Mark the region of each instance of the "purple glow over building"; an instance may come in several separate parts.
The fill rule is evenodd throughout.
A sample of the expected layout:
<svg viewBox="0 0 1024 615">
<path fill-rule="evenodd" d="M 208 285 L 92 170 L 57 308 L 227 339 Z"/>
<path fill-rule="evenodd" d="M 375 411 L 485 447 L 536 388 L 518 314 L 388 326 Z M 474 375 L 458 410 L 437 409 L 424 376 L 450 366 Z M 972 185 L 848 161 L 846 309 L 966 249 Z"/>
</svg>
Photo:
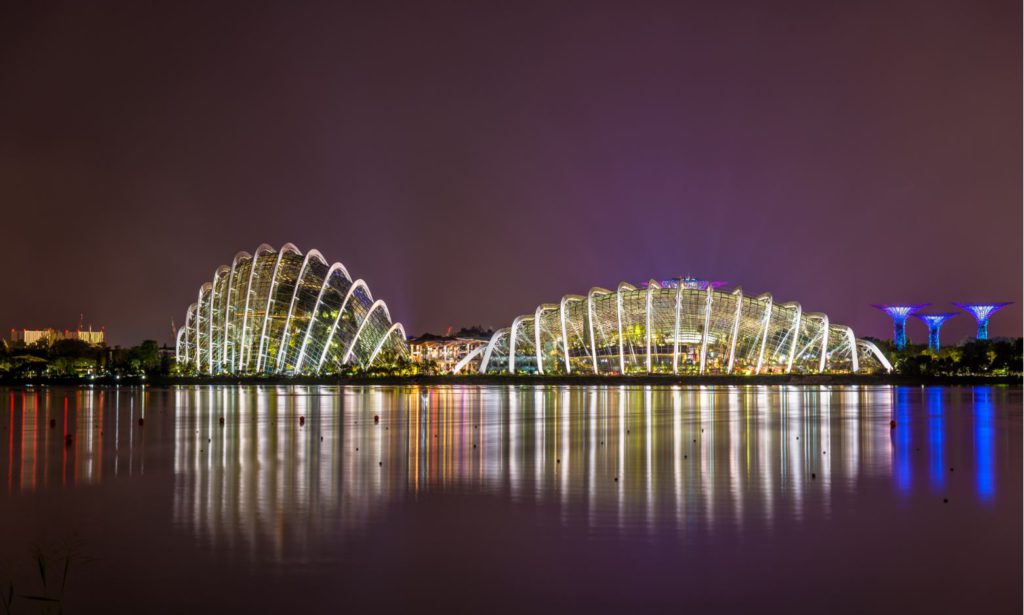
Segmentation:
<svg viewBox="0 0 1024 615">
<path fill-rule="evenodd" d="M 929 333 L 928 340 L 929 349 L 936 352 L 940 349 L 940 329 L 945 321 L 957 315 L 957 313 L 938 313 L 934 314 L 914 314 L 915 317 L 919 319 L 927 325 Z"/>
<path fill-rule="evenodd" d="M 989 320 L 992 314 L 1013 302 L 989 303 L 959 303 L 953 302 L 954 305 L 970 313 L 977 320 L 977 331 L 976 338 L 980 340 L 986 340 L 989 338 L 988 327 Z"/>
<path fill-rule="evenodd" d="M 913 313 L 929 305 L 929 304 L 902 305 L 884 304 L 875 304 L 872 306 L 885 312 L 892 318 L 894 327 L 893 341 L 897 349 L 902 349 L 907 345 L 906 328 L 906 319 Z"/>
</svg>

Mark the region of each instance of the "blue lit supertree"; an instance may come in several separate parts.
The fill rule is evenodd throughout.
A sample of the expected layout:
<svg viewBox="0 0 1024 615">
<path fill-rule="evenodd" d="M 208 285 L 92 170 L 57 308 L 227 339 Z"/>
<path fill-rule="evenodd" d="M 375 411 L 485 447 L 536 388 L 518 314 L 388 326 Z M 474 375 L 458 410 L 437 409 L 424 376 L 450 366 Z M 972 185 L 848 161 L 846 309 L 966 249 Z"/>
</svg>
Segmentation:
<svg viewBox="0 0 1024 615">
<path fill-rule="evenodd" d="M 894 333 L 893 340 L 895 345 L 898 350 L 902 350 L 907 344 L 906 329 L 906 319 L 913 313 L 930 304 L 898 305 L 884 304 L 880 305 L 876 304 L 874 307 L 885 312 L 892 318 L 894 326 Z"/>
<path fill-rule="evenodd" d="M 936 352 L 940 349 L 940 329 L 945 321 L 957 315 L 957 313 L 919 314 L 914 314 L 914 316 L 922 321 L 928 326 L 929 334 L 928 341 L 929 349 Z"/>
<path fill-rule="evenodd" d="M 988 323 L 991 315 L 1000 309 L 1012 303 L 1013 302 L 991 303 L 959 303 L 953 302 L 954 305 L 972 314 L 978 323 L 977 333 L 976 337 L 980 340 L 987 340 L 989 336 L 988 333 Z"/>
</svg>

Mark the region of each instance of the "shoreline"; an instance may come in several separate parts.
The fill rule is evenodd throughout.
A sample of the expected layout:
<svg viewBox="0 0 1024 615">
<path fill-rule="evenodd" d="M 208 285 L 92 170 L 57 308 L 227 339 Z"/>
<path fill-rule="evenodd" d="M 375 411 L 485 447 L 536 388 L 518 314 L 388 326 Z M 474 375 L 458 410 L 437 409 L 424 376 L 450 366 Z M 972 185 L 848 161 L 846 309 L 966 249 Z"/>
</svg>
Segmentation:
<svg viewBox="0 0 1024 615">
<path fill-rule="evenodd" d="M 262 385 L 266 386 L 315 385 L 353 386 L 376 385 L 386 386 L 499 385 L 658 386 L 752 385 L 797 386 L 836 385 L 929 386 L 1024 385 L 1024 375 L 988 376 L 981 375 L 959 376 L 858 375 L 848 374 L 832 375 L 812 374 L 744 376 L 740 375 L 645 375 L 620 376 L 566 375 L 496 375 L 336 376 L 328 377 L 288 376 L 190 376 L 126 377 L 118 379 L 107 377 L 91 379 L 75 378 L 34 378 L 0 379 L 0 386 L 84 386 L 88 385 L 115 386 L 217 386 Z"/>
</svg>

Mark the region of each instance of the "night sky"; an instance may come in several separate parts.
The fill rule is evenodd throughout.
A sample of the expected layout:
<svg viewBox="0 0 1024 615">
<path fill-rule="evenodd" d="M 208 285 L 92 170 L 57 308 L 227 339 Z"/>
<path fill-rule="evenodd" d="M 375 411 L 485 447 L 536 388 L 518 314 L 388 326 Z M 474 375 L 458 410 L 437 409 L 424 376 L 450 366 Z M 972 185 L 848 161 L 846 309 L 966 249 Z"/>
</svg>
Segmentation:
<svg viewBox="0 0 1024 615">
<path fill-rule="evenodd" d="M 254 3 L 72 3 L 14 2 L 0 24 L 0 194 L 4 247 L 0 327 L 75 327 L 81 314 L 116 344 L 171 340 L 171 319 L 180 325 L 201 284 L 238 251 L 292 242 L 304 251 L 315 248 L 364 279 L 412 334 L 478 323 L 498 327 L 544 303 L 597 286 L 690 274 L 740 284 L 748 294 L 767 292 L 854 327 L 858 335 L 890 336 L 891 324 L 870 303 L 927 301 L 948 312 L 948 301 L 1016 301 L 992 319 L 991 335 L 1021 335 L 1022 241 L 1021 2 L 818 2 L 533 3 L 331 2 L 256 7 Z M 964 313 L 943 327 L 943 342 L 953 343 L 973 331 L 974 321 Z M 925 325 L 914 321 L 910 339 L 925 342 Z"/>
</svg>

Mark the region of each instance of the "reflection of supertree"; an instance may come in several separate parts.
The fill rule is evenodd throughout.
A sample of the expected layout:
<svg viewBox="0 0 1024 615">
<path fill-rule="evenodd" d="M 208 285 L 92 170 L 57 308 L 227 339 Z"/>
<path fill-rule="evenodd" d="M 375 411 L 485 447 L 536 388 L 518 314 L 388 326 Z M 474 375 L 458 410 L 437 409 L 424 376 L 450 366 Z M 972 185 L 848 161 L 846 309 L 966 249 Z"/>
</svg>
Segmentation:
<svg viewBox="0 0 1024 615">
<path fill-rule="evenodd" d="M 918 314 L 914 314 L 914 316 L 924 322 L 928 327 L 929 332 L 928 343 L 930 350 L 937 352 L 940 348 L 940 330 L 945 321 L 957 315 L 956 313 Z"/>
<path fill-rule="evenodd" d="M 906 329 L 905 325 L 907 319 L 911 314 L 920 309 L 927 306 L 929 304 L 903 305 L 883 304 L 879 305 L 877 303 L 874 307 L 887 313 L 893 319 L 894 328 L 893 341 L 897 349 L 902 349 L 907 345 Z"/>
<path fill-rule="evenodd" d="M 959 303 L 953 302 L 954 305 L 970 313 L 977 320 L 977 333 L 976 338 L 979 340 L 986 340 L 989 338 L 988 325 L 991 315 L 998 311 L 1012 302 L 992 303 Z"/>
</svg>

